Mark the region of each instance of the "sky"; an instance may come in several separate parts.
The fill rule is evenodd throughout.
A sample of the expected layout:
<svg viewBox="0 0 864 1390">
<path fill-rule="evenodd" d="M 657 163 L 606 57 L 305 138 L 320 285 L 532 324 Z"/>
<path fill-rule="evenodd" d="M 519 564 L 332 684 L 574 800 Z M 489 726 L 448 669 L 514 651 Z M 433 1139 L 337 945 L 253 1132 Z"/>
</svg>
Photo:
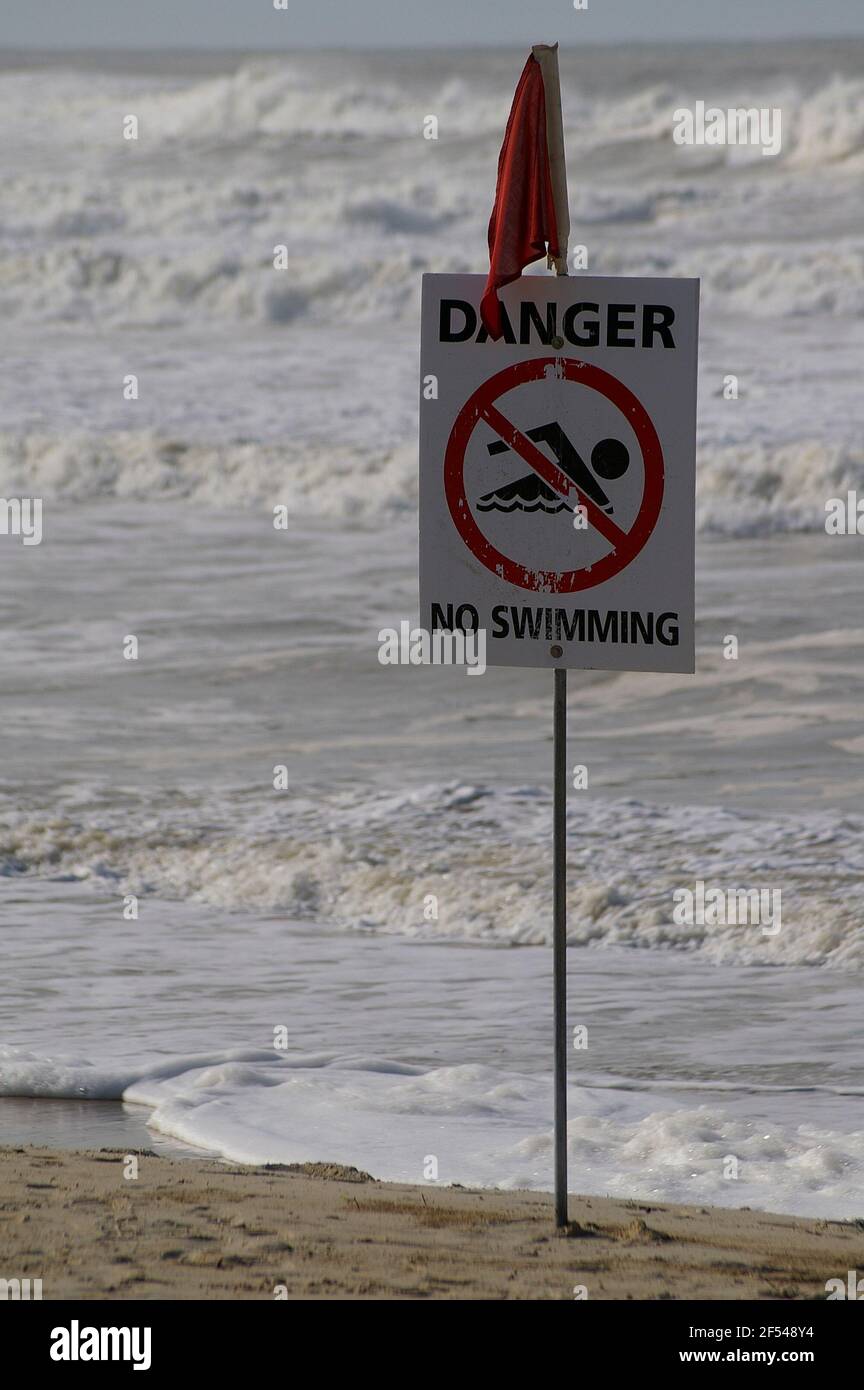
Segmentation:
<svg viewBox="0 0 864 1390">
<path fill-rule="evenodd" d="M 576 11 L 573 0 L 285 0 L 286 10 L 274 10 L 274 0 L 26 0 L 0 0 L 0 48 L 191 48 L 290 49 L 300 47 L 507 45 L 541 42 L 699 41 L 864 35 L 864 3 L 860 0 L 689 0 L 587 0 L 587 9 Z"/>
</svg>

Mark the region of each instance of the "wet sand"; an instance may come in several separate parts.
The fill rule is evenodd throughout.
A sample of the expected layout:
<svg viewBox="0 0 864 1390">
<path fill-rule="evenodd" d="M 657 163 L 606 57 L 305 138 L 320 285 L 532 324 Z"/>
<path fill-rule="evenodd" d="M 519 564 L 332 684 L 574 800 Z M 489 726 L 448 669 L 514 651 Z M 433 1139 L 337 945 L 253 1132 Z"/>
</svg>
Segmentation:
<svg viewBox="0 0 864 1390">
<path fill-rule="evenodd" d="M 864 1230 L 860 1224 L 801 1219 L 758 1212 L 573 1196 L 567 1234 L 552 1229 L 551 1198 L 542 1194 L 383 1183 L 353 1169 L 324 1164 L 248 1169 L 210 1159 L 180 1160 L 138 1151 L 136 1178 L 127 1152 L 112 1149 L 72 1151 L 30 1146 L 0 1148 L 0 1273 L 5 1278 L 41 1278 L 43 1299 L 129 1300 L 322 1298 L 421 1299 L 574 1299 L 583 1287 L 589 1299 L 824 1299 L 826 1280 L 864 1266 Z"/>
</svg>

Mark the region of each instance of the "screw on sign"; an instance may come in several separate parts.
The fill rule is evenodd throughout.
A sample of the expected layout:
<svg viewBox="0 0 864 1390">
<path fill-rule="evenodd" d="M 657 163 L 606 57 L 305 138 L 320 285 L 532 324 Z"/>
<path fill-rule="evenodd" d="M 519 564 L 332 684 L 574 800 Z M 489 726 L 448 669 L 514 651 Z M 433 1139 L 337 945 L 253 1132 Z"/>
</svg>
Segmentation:
<svg viewBox="0 0 864 1390">
<path fill-rule="evenodd" d="M 629 565 L 648 541 L 660 514 L 664 487 L 664 465 L 662 449 L 653 422 L 637 397 L 610 373 L 579 360 L 545 356 L 511 365 L 489 379 L 474 392 L 456 418 L 446 449 L 444 469 L 445 492 L 451 517 L 466 546 L 485 567 L 506 581 L 524 589 L 558 593 L 572 593 L 607 581 Z M 506 555 L 484 534 L 470 507 L 465 487 L 465 453 L 476 426 L 482 419 L 499 437 L 489 448 L 490 455 L 513 449 L 530 468 L 537 482 L 529 476 L 485 494 L 477 504 L 477 511 L 559 511 L 576 503 L 584 509 L 587 521 L 609 545 L 605 554 L 588 565 L 568 570 L 534 569 Z M 552 378 L 596 390 L 619 410 L 633 429 L 641 451 L 644 469 L 643 495 L 634 521 L 626 530 L 613 519 L 614 506 L 593 474 L 610 481 L 622 477 L 629 467 L 629 452 L 623 442 L 610 436 L 598 442 L 591 453 L 592 474 L 557 421 L 523 432 L 496 406 L 499 398 L 520 385 Z M 536 445 L 545 441 L 559 461 L 555 464 Z"/>
</svg>

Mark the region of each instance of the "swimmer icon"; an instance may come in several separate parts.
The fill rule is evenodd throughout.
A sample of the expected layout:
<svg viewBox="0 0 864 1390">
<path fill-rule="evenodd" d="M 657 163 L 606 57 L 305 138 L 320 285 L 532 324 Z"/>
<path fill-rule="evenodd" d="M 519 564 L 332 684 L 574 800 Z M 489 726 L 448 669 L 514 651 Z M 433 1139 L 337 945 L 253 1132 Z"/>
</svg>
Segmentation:
<svg viewBox="0 0 864 1390">
<path fill-rule="evenodd" d="M 614 514 L 614 504 L 597 480 L 615 481 L 627 471 L 630 461 L 629 451 L 623 442 L 614 438 L 603 438 L 592 448 L 589 468 L 559 423 L 555 421 L 526 431 L 527 437 L 534 442 L 546 444 L 554 455 L 562 471 L 608 515 Z M 498 511 L 507 512 L 520 511 L 553 514 L 574 508 L 533 471 L 482 496 L 477 503 L 477 510 L 483 512 Z M 500 439 L 487 445 L 490 456 L 509 452 L 510 446 Z"/>
</svg>

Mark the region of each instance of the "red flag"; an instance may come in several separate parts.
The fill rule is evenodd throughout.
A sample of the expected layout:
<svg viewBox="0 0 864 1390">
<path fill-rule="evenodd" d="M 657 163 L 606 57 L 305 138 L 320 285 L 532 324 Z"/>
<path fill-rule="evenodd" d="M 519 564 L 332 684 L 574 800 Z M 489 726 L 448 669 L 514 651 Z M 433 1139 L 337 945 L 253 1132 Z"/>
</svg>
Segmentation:
<svg viewBox="0 0 864 1390">
<path fill-rule="evenodd" d="M 481 306 L 481 318 L 491 338 L 500 338 L 503 329 L 498 289 L 520 277 L 525 266 L 548 253 L 550 261 L 566 264 L 569 223 L 566 202 L 566 184 L 563 180 L 563 142 L 557 76 L 557 44 L 554 49 L 538 45 L 529 57 L 516 90 L 499 158 L 496 194 L 488 231 L 490 270 Z M 561 155 L 554 173 L 550 156 L 550 134 L 554 135 L 557 127 Z M 563 184 L 563 207 L 560 190 Z"/>
</svg>

